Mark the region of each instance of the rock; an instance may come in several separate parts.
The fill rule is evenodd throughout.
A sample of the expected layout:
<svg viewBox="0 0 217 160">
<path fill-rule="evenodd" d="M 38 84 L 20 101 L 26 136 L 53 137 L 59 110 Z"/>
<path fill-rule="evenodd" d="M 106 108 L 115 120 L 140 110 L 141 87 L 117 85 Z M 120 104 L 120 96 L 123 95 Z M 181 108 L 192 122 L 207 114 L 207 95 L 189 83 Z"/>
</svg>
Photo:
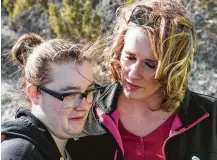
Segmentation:
<svg viewBox="0 0 217 160">
<path fill-rule="evenodd" d="M 22 13 L 10 26 L 12 30 L 21 34 L 26 33 L 32 32 L 40 35 L 44 37 L 45 38 L 50 37 L 48 38 L 55 37 L 55 36 L 50 26 L 48 19 L 48 15 L 44 13 L 44 8 L 43 8 L 39 6 L 32 11 L 29 11 L 27 10 Z"/>
<path fill-rule="evenodd" d="M 194 14 L 195 25 L 196 27 L 197 36 L 199 40 L 199 45 L 198 56 L 197 54 L 194 60 L 194 67 L 191 73 L 191 77 L 189 83 L 189 88 L 194 91 L 212 96 L 217 97 L 217 76 L 216 78 L 217 70 L 217 5 L 213 5 L 211 10 L 207 11 L 209 10 L 202 8 L 201 9 L 196 11 L 189 7 L 189 11 Z M 189 2 L 193 4 L 193 1 Z"/>
<path fill-rule="evenodd" d="M 96 8 L 98 8 L 98 9 L 101 14 L 103 20 L 102 31 L 103 32 L 107 31 L 111 29 L 115 22 L 114 21 L 116 9 L 125 1 L 123 0 L 107 0 L 105 1 L 100 1 L 100 2 Z"/>
<path fill-rule="evenodd" d="M 8 26 L 4 25 L 2 26 L 1 39 L 2 37 L 1 47 L 1 64 L 2 62 L 1 75 L 3 80 L 17 80 L 18 67 L 17 67 L 16 63 L 12 60 L 10 51 L 15 40 L 19 37 L 17 33 L 9 28 Z"/>
</svg>

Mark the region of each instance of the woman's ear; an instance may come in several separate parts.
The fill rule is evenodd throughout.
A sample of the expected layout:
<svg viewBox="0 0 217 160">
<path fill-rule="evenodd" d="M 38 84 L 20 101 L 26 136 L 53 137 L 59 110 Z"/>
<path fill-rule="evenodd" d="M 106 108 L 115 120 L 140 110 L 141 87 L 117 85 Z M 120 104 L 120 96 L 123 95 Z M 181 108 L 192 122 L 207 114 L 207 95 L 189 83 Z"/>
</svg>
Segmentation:
<svg viewBox="0 0 217 160">
<path fill-rule="evenodd" d="M 29 84 L 27 88 L 27 92 L 28 96 L 32 103 L 37 104 L 39 103 L 39 99 L 38 90 L 36 86 L 31 84 Z"/>
</svg>

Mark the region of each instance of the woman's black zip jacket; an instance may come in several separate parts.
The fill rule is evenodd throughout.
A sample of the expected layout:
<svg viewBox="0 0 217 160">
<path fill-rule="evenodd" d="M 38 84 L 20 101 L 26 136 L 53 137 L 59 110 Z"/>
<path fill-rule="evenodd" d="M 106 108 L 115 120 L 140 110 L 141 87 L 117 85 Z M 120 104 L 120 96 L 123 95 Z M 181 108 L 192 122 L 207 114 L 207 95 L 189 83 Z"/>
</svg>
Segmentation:
<svg viewBox="0 0 217 160">
<path fill-rule="evenodd" d="M 174 129 L 162 147 L 166 160 L 217 160 L 217 98 L 195 93 L 187 89 L 185 97 L 181 104 L 181 106 L 177 113 L 173 126 Z M 92 107 L 85 125 L 84 131 L 76 141 L 73 140 L 68 142 L 67 149 L 73 158 L 77 160 L 123 160 L 124 154 L 122 142 L 117 126 L 117 119 L 115 118 L 117 110 L 117 103 L 121 88 L 120 83 L 116 83 L 103 87 L 96 96 L 95 101 Z"/>
</svg>

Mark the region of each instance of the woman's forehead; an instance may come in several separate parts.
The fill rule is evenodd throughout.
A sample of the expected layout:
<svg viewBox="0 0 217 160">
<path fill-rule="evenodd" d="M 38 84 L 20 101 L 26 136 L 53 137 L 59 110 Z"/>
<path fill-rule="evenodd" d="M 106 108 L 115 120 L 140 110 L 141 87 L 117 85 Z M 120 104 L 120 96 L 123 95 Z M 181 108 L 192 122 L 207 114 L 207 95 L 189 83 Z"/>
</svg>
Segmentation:
<svg viewBox="0 0 217 160">
<path fill-rule="evenodd" d="M 132 28 L 127 31 L 125 35 L 124 44 L 125 44 L 124 47 L 126 48 L 130 48 L 139 47 L 137 46 L 144 48 L 150 48 L 150 45 L 148 37 L 144 31 L 138 27 L 134 28 Z"/>
<path fill-rule="evenodd" d="M 127 31 L 124 38 L 125 40 L 125 42 L 132 40 L 134 40 L 138 41 L 142 39 L 146 39 L 144 40 L 149 41 L 148 38 L 148 37 L 144 30 L 137 26 L 135 27 L 130 27 Z"/>
</svg>

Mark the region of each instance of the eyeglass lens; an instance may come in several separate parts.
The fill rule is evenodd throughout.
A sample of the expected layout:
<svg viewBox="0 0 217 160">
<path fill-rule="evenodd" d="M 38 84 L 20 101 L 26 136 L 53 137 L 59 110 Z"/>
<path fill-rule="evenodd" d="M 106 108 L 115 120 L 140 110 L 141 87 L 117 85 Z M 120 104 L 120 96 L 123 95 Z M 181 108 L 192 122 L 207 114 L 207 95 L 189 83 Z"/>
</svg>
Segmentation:
<svg viewBox="0 0 217 160">
<path fill-rule="evenodd" d="M 84 98 L 85 98 L 87 103 L 90 104 L 92 103 L 93 99 L 93 92 L 89 92 L 86 97 L 86 99 L 83 95 L 77 94 L 79 95 L 70 95 L 65 97 L 63 101 L 64 105 L 64 108 L 73 108 L 79 106 L 81 102 L 83 99 Z"/>
</svg>

